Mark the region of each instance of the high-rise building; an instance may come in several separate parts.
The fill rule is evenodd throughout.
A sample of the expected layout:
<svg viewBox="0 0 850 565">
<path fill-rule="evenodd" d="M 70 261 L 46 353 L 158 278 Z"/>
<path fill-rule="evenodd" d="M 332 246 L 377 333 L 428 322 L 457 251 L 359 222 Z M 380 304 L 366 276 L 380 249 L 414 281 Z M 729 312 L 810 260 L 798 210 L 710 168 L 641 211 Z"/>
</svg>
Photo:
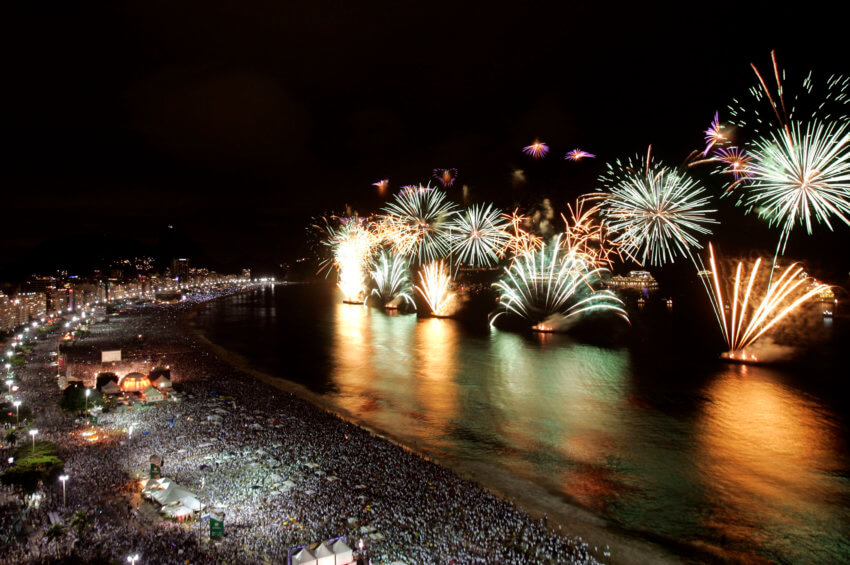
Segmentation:
<svg viewBox="0 0 850 565">
<path fill-rule="evenodd" d="M 172 277 L 177 277 L 180 281 L 184 281 L 188 279 L 190 267 L 190 260 L 187 258 L 173 258 L 171 264 L 171 273 Z"/>
<path fill-rule="evenodd" d="M 7 332 L 12 330 L 16 325 L 16 312 L 12 300 L 1 291 L 0 292 L 0 332 Z"/>
<path fill-rule="evenodd" d="M 40 318 L 45 316 L 47 311 L 47 298 L 45 294 L 40 292 L 26 292 L 16 294 L 15 300 L 20 302 L 20 306 L 24 309 L 26 319 L 21 323 L 26 323 L 31 320 Z"/>
<path fill-rule="evenodd" d="M 46 291 L 48 301 L 47 310 L 52 313 L 57 313 L 67 311 L 73 308 L 72 299 L 70 289 L 64 288 L 51 288 Z"/>
</svg>

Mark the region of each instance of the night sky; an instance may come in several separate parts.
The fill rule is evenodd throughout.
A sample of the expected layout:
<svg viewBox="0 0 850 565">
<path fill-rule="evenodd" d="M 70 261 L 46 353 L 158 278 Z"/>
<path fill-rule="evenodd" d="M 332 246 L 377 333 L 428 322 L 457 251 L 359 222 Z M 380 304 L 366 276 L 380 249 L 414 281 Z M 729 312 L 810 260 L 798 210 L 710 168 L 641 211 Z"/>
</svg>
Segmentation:
<svg viewBox="0 0 850 565">
<path fill-rule="evenodd" d="M 351 205 L 363 214 L 381 207 L 372 182 L 388 177 L 393 190 L 405 184 L 428 181 L 434 167 L 456 167 L 460 173 L 453 197 L 460 201 L 460 185 L 469 185 L 473 199 L 529 206 L 548 196 L 559 211 L 578 194 L 593 190 L 605 160 L 644 152 L 652 142 L 655 154 L 675 164 L 702 144 L 702 133 L 715 114 L 754 83 L 750 61 L 768 67 L 772 48 L 789 71 L 849 72 L 843 18 L 810 4 L 783 12 L 775 1 L 744 8 L 732 3 L 658 5 L 593 3 L 344 2 L 338 7 L 309 2 L 88 2 L 85 6 L 23 2 L 4 8 L 3 45 L 2 131 L 6 139 L 2 166 L 3 208 L 0 249 L 8 272 L 31 267 L 34 252 L 74 253 L 104 240 L 156 245 L 170 224 L 187 235 L 212 265 L 232 269 L 247 264 L 259 271 L 296 257 L 303 230 L 310 217 Z M 778 233 L 724 200 L 717 240 L 733 252 L 774 245 Z M 788 251 L 846 274 L 849 265 L 824 260 L 850 233 L 842 226 L 810 239 L 796 231 Z M 548 160 L 533 162 L 520 152 L 538 136 L 553 148 Z M 579 146 L 601 157 L 581 164 L 565 162 L 562 154 Z M 521 188 L 512 187 L 511 171 L 523 168 L 529 181 Z"/>
</svg>

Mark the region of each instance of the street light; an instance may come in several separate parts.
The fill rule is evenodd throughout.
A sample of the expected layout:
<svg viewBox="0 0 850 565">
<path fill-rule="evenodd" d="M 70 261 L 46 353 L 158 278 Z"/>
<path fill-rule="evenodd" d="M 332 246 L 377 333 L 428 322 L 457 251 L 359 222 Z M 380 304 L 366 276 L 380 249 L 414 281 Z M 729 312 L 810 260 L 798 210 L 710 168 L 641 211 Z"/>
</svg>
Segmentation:
<svg viewBox="0 0 850 565">
<path fill-rule="evenodd" d="M 60 474 L 59 479 L 62 483 L 63 487 L 63 506 L 66 506 L 66 481 L 67 481 L 69 477 L 66 473 L 65 475 L 61 475 Z"/>
<path fill-rule="evenodd" d="M 35 436 L 40 432 L 36 429 L 31 429 L 29 432 L 29 433 L 32 437 L 32 448 L 34 452 L 34 448 Z"/>
<path fill-rule="evenodd" d="M 7 385 L 10 395 L 11 393 L 11 389 L 13 382 L 13 380 L 11 379 L 7 379 L 5 382 Z"/>
<path fill-rule="evenodd" d="M 17 400 L 13 402 L 13 404 L 16 409 L 16 426 L 19 425 L 19 408 L 21 404 L 21 400 Z"/>
<path fill-rule="evenodd" d="M 134 565 L 136 561 L 140 558 L 139 554 L 135 554 L 127 557 L 127 561 L 132 565 Z"/>
<path fill-rule="evenodd" d="M 86 405 L 85 403 L 86 409 L 86 415 L 88 412 L 88 397 L 90 396 L 91 390 L 91 389 L 86 388 L 85 391 L 85 397 Z"/>
</svg>

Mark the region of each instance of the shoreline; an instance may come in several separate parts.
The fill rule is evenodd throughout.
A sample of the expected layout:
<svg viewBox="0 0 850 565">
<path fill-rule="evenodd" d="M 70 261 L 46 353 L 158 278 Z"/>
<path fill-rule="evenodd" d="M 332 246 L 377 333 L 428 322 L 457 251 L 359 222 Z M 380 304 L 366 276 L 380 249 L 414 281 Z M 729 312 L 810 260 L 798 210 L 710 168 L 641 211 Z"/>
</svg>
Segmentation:
<svg viewBox="0 0 850 565">
<path fill-rule="evenodd" d="M 664 546 L 610 526 L 604 519 L 533 482 L 513 476 L 507 470 L 471 460 L 455 459 L 449 460 L 409 445 L 402 439 L 385 430 L 372 428 L 348 411 L 298 383 L 256 369 L 248 358 L 213 342 L 194 323 L 200 309 L 228 296 L 223 296 L 197 305 L 178 316 L 177 323 L 179 330 L 205 350 L 236 370 L 280 391 L 291 394 L 307 402 L 314 407 L 328 413 L 445 469 L 512 504 L 537 520 L 548 516 L 547 528 L 556 532 L 559 526 L 563 534 L 576 537 L 598 549 L 593 552 L 607 563 L 651 564 L 662 563 L 687 563 L 693 559 L 702 561 L 713 556 L 716 560 L 720 556 L 706 547 L 704 552 L 688 546 L 682 548 L 685 553 L 697 552 L 701 554 L 684 557 L 673 554 Z M 511 483 L 520 480 L 524 487 L 521 494 L 511 490 Z"/>
</svg>

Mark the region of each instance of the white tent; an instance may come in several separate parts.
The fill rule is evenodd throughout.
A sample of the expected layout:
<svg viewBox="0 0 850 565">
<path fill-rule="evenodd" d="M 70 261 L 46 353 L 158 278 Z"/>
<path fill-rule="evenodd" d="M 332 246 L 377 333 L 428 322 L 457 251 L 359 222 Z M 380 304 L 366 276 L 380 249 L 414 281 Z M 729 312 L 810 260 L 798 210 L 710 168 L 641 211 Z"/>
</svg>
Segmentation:
<svg viewBox="0 0 850 565">
<path fill-rule="evenodd" d="M 347 565 L 354 562 L 353 551 L 342 539 L 338 540 L 332 545 L 332 549 L 335 556 L 335 565 Z"/>
<path fill-rule="evenodd" d="M 101 387 L 102 394 L 112 395 L 119 394 L 121 391 L 117 384 L 113 381 L 110 381 Z"/>
<path fill-rule="evenodd" d="M 145 485 L 142 491 L 142 495 L 147 498 L 151 498 L 152 492 L 162 490 L 168 487 L 173 481 L 167 478 L 159 478 L 157 479 L 153 479 L 147 480 Z"/>
<path fill-rule="evenodd" d="M 191 509 L 183 505 L 184 504 L 177 504 L 164 506 L 161 508 L 161 512 L 168 517 L 172 518 L 176 518 L 190 515 L 193 513 Z"/>
<path fill-rule="evenodd" d="M 297 565 L 317 565 L 317 562 L 315 558 L 306 548 L 303 548 L 294 554 L 292 562 Z"/>
<path fill-rule="evenodd" d="M 175 502 L 179 503 L 193 511 L 200 510 L 200 502 L 193 493 L 171 481 L 170 481 L 165 488 L 150 491 L 150 498 L 164 506 Z"/>
<path fill-rule="evenodd" d="M 162 390 L 163 389 L 168 389 L 172 388 L 172 384 L 171 380 L 164 375 L 160 375 L 159 377 L 154 380 L 152 384 L 158 389 Z"/>
<path fill-rule="evenodd" d="M 164 400 L 164 395 L 159 390 L 152 386 L 148 386 L 142 393 L 142 396 L 145 402 L 148 403 L 160 402 Z"/>
<path fill-rule="evenodd" d="M 316 550 L 314 554 L 316 558 L 317 565 L 335 565 L 335 558 L 334 554 L 324 543 L 320 543 Z"/>
</svg>

